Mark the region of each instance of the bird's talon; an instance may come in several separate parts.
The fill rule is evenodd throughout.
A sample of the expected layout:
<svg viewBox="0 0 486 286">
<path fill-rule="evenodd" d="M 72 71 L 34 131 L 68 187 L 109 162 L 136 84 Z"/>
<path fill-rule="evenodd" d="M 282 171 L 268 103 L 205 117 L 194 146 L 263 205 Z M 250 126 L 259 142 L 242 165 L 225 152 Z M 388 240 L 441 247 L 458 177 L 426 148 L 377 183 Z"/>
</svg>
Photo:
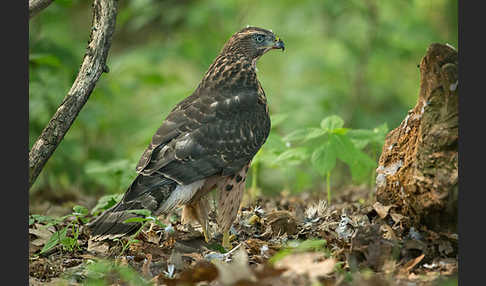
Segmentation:
<svg viewBox="0 0 486 286">
<path fill-rule="evenodd" d="M 225 249 L 230 250 L 233 248 L 231 241 L 235 239 L 236 237 L 236 235 L 232 234 L 230 236 L 229 231 L 225 231 L 223 234 L 222 245 Z"/>
<path fill-rule="evenodd" d="M 204 238 L 206 243 L 209 243 L 210 239 L 206 233 L 204 233 Z"/>
<path fill-rule="evenodd" d="M 212 239 L 211 238 L 208 232 L 207 227 L 203 227 L 203 231 L 204 239 L 206 243 L 210 243 L 208 242 Z"/>
</svg>

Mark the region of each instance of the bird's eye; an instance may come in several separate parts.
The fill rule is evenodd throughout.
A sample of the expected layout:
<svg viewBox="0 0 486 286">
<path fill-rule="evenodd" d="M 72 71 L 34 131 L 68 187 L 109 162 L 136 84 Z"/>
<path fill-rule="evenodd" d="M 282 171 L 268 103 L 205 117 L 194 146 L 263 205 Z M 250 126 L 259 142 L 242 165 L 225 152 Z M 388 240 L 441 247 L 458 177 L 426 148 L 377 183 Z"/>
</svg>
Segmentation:
<svg viewBox="0 0 486 286">
<path fill-rule="evenodd" d="M 259 34 L 258 33 L 255 37 L 256 42 L 258 43 L 262 43 L 264 41 L 265 37 L 264 35 Z"/>
</svg>

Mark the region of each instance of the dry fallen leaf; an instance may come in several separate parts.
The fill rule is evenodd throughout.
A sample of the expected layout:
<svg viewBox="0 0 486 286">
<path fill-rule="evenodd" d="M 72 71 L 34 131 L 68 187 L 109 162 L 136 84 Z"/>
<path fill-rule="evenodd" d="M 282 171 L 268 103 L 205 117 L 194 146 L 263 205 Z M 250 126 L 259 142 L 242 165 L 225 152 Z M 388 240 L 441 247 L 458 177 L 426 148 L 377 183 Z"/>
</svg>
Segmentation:
<svg viewBox="0 0 486 286">
<path fill-rule="evenodd" d="M 147 255 L 146 253 L 146 259 L 143 264 L 142 269 L 142 274 L 146 277 L 152 277 L 152 275 L 150 269 L 150 265 L 152 261 L 152 256 L 149 252 Z"/>
<path fill-rule="evenodd" d="M 272 230 L 274 234 L 281 234 L 285 233 L 290 234 L 295 234 L 297 231 L 297 227 L 296 220 L 290 212 L 286 211 L 273 211 L 265 216 L 266 223 L 270 225 Z"/>
<path fill-rule="evenodd" d="M 332 273 L 334 271 L 334 267 L 337 261 L 333 258 L 326 259 L 322 253 L 314 252 L 307 252 L 305 253 L 297 253 L 288 255 L 283 258 L 275 263 L 275 268 L 288 268 L 284 275 L 289 275 L 293 273 L 300 275 L 303 274 L 307 274 L 311 280 L 315 281 L 319 277 L 325 276 Z"/>
<path fill-rule="evenodd" d="M 380 228 L 383 232 L 383 236 L 385 239 L 392 240 L 397 240 L 397 237 L 393 229 L 388 225 L 386 224 L 382 224 Z"/>
<path fill-rule="evenodd" d="M 31 243 L 36 246 L 43 246 L 50 238 L 55 231 L 55 229 L 49 228 L 41 224 L 36 223 L 33 228 L 29 228 L 29 234 L 35 235 L 38 238 L 33 240 L 32 239 Z"/>
<path fill-rule="evenodd" d="M 409 261 L 405 264 L 404 264 L 400 270 L 400 272 L 405 274 L 406 273 L 410 272 L 425 256 L 424 254 L 423 254 Z"/>
<path fill-rule="evenodd" d="M 218 280 L 224 285 L 233 285 L 240 281 L 250 281 L 255 282 L 256 280 L 255 276 L 249 267 L 248 262 L 248 256 L 246 252 L 243 248 L 239 248 L 233 255 L 232 263 L 227 263 L 217 260 L 212 261 L 216 266 L 218 270 Z"/>
<path fill-rule="evenodd" d="M 164 283 L 168 285 L 192 285 L 199 282 L 211 282 L 216 279 L 218 275 L 218 271 L 215 265 L 211 262 L 204 260 L 199 261 L 193 266 L 183 271 L 179 276 L 179 278 L 173 279 L 167 279 L 162 273 L 151 280 L 154 282 Z"/>
<path fill-rule="evenodd" d="M 107 254 L 107 253 L 109 249 L 109 244 L 105 242 L 99 241 L 94 241 L 91 239 L 89 239 L 88 242 L 88 246 L 87 251 L 101 254 Z"/>
<path fill-rule="evenodd" d="M 390 209 L 396 205 L 391 204 L 393 205 L 384 206 L 379 202 L 375 202 L 373 206 L 374 210 L 378 213 L 379 217 L 383 219 L 387 216 Z"/>
<path fill-rule="evenodd" d="M 158 234 L 152 228 L 150 231 L 144 232 L 141 233 L 144 241 L 158 245 L 161 239 L 161 236 Z"/>
<path fill-rule="evenodd" d="M 400 223 L 404 217 L 404 216 L 400 214 L 393 211 L 391 211 L 390 214 L 391 217 L 395 223 L 396 224 Z"/>
</svg>

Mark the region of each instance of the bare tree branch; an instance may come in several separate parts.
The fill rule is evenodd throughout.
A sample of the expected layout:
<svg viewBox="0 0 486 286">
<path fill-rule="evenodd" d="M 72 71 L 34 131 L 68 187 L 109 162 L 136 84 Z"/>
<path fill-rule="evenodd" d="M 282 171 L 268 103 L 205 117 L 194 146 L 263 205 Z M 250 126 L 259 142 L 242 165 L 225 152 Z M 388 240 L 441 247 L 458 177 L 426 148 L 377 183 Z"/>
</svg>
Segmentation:
<svg viewBox="0 0 486 286">
<path fill-rule="evenodd" d="M 106 61 L 111 44 L 112 36 L 115 29 L 116 17 L 118 10 L 118 0 L 94 0 L 93 7 L 93 17 L 90 37 L 80 70 L 70 90 L 57 110 L 32 147 L 29 153 L 29 188 L 32 186 L 47 161 L 53 153 L 65 135 L 89 97 L 97 82 L 102 73 L 108 71 Z"/>
<path fill-rule="evenodd" d="M 42 10 L 49 6 L 53 1 L 54 0 L 29 0 L 29 19 L 36 15 Z"/>
</svg>

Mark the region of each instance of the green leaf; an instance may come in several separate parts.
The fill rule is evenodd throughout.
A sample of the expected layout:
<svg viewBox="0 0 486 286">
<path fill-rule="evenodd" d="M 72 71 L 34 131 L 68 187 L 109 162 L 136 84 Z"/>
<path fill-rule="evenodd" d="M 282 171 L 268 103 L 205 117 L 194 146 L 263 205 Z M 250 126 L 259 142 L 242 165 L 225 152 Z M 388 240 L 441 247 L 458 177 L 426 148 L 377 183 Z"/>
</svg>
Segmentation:
<svg viewBox="0 0 486 286">
<path fill-rule="evenodd" d="M 226 253 L 227 251 L 224 247 L 217 243 L 213 243 L 209 245 L 208 244 L 208 249 L 216 251 L 220 253 Z"/>
<path fill-rule="evenodd" d="M 128 210 L 125 212 L 132 213 L 146 217 L 151 215 L 151 211 L 146 209 L 137 209 L 133 210 Z"/>
<path fill-rule="evenodd" d="M 146 282 L 140 274 L 131 268 L 126 266 L 119 266 L 119 267 L 118 271 L 122 279 L 122 281 L 126 281 L 130 285 L 153 285 L 150 283 Z"/>
<path fill-rule="evenodd" d="M 60 242 L 64 248 L 68 250 L 69 251 L 73 251 L 76 244 L 76 240 L 73 238 L 69 237 L 65 237 L 61 239 Z"/>
<path fill-rule="evenodd" d="M 331 142 L 328 141 L 322 146 L 316 149 L 313 153 L 311 158 L 311 162 L 314 168 L 322 175 L 324 175 L 331 171 L 335 167 L 336 163 L 336 151 L 333 146 Z"/>
<path fill-rule="evenodd" d="M 149 221 L 150 219 L 139 217 L 131 217 L 133 218 L 129 218 L 123 221 L 123 223 L 142 223 L 146 221 Z"/>
<path fill-rule="evenodd" d="M 337 134 L 333 134 L 330 138 L 331 143 L 335 149 L 337 157 L 349 165 L 353 163 L 354 161 L 354 157 L 358 150 L 354 145 L 352 141 L 345 135 Z"/>
<path fill-rule="evenodd" d="M 269 263 L 273 264 L 274 263 L 282 259 L 286 256 L 292 253 L 293 252 L 292 249 L 286 248 L 279 251 L 275 254 L 269 259 Z"/>
<path fill-rule="evenodd" d="M 344 123 L 343 119 L 336 115 L 331 115 L 331 116 L 324 118 L 321 122 L 321 128 L 325 130 L 331 131 L 335 129 L 342 128 L 344 124 Z"/>
<path fill-rule="evenodd" d="M 283 140 L 287 142 L 297 141 L 301 141 L 305 139 L 308 134 L 308 130 L 306 129 L 299 129 L 292 132 L 285 136 L 284 136 Z"/>
<path fill-rule="evenodd" d="M 309 239 L 304 241 L 296 247 L 297 252 L 298 251 L 302 251 L 302 252 L 314 250 L 314 251 L 322 249 L 325 245 L 326 245 L 327 241 L 323 239 Z"/>
<path fill-rule="evenodd" d="M 108 195 L 101 197 L 98 201 L 97 205 L 91 210 L 91 214 L 95 214 L 102 211 L 106 210 L 110 208 L 116 204 L 122 199 L 123 195 L 124 194 L 116 194 L 114 195 Z"/>
<path fill-rule="evenodd" d="M 364 129 L 360 129 L 350 130 L 347 135 L 353 142 L 358 149 L 362 149 L 368 145 L 372 143 L 381 148 L 384 143 L 386 135 L 389 130 L 386 123 L 377 127 L 372 130 Z"/>
<path fill-rule="evenodd" d="M 356 147 L 349 137 L 346 135 L 340 135 L 336 134 L 331 137 L 332 144 L 334 144 L 338 158 L 347 164 L 350 169 L 353 180 L 358 181 L 362 181 L 370 174 L 371 170 L 375 167 L 376 163 L 367 155 Z"/>
<path fill-rule="evenodd" d="M 39 222 L 40 223 L 44 223 L 47 225 L 54 225 L 60 223 L 63 219 L 40 215 L 36 214 L 32 214 L 30 217 L 35 221 Z M 29 220 L 30 222 L 30 219 Z"/>
<path fill-rule="evenodd" d="M 262 148 L 265 152 L 269 151 L 278 150 L 285 150 L 286 148 L 285 142 L 281 136 L 276 133 L 272 132 L 271 132 Z"/>
<path fill-rule="evenodd" d="M 61 243 L 62 240 L 65 239 L 67 231 L 67 227 L 66 227 L 61 230 L 54 233 L 53 233 L 48 241 L 41 250 L 40 253 L 41 254 L 42 254 L 49 251 L 50 250 L 60 243 Z"/>
<path fill-rule="evenodd" d="M 79 216 L 86 216 L 89 212 L 89 211 L 86 207 L 78 205 L 75 205 L 73 208 L 74 213 L 72 214 Z"/>
<path fill-rule="evenodd" d="M 320 137 L 324 135 L 329 131 L 318 128 L 308 128 L 307 130 L 306 128 L 307 133 L 304 139 L 304 142 L 307 141 Z"/>
<path fill-rule="evenodd" d="M 310 240 L 300 241 L 290 241 L 285 248 L 276 253 L 273 257 L 271 257 L 269 261 L 270 263 L 274 263 L 288 255 L 292 253 L 299 252 L 313 251 L 317 251 L 321 250 L 326 244 L 327 242 L 328 241 L 324 240 L 308 239 Z"/>
<path fill-rule="evenodd" d="M 302 129 L 296 130 L 290 133 L 283 138 L 283 140 L 287 142 L 298 141 L 303 141 L 303 142 L 311 140 L 320 137 L 324 135 L 329 131 L 318 128 L 305 128 L 307 129 Z"/>
<path fill-rule="evenodd" d="M 336 128 L 331 131 L 334 134 L 338 134 L 342 135 L 347 134 L 347 132 L 350 130 L 347 128 Z"/>
<path fill-rule="evenodd" d="M 167 226 L 160 221 L 161 220 L 156 219 L 154 220 L 157 225 L 162 228 L 166 228 Z"/>
<path fill-rule="evenodd" d="M 356 181 L 361 182 L 368 178 L 368 177 L 373 169 L 376 168 L 377 162 L 373 161 L 368 155 L 361 151 L 358 151 L 355 155 L 353 164 L 349 165 L 351 172 L 352 178 Z"/>
<path fill-rule="evenodd" d="M 354 130 L 350 130 L 347 134 L 347 135 L 351 140 L 357 149 L 362 149 L 367 146 L 372 139 L 376 136 L 376 133 L 371 130 L 361 129 L 356 129 Z"/>
<path fill-rule="evenodd" d="M 307 159 L 309 156 L 306 149 L 302 147 L 298 147 L 296 148 L 288 149 L 279 155 L 274 162 L 275 164 L 284 162 L 294 164 L 299 163 Z"/>
</svg>

